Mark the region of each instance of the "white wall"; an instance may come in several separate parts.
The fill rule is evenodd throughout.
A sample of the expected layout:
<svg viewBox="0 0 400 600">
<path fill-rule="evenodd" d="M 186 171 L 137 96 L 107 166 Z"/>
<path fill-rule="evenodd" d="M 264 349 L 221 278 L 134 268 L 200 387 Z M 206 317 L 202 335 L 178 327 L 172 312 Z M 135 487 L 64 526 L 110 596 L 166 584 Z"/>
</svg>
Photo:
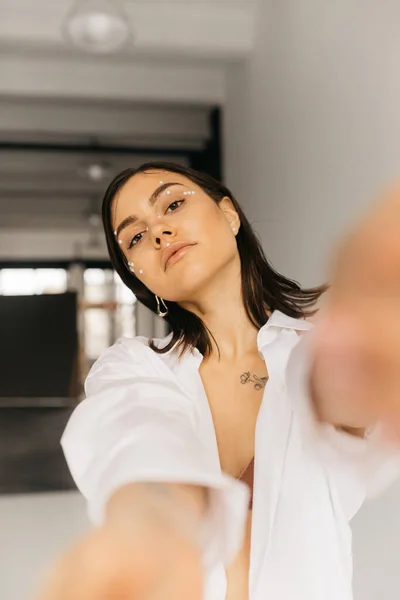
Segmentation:
<svg viewBox="0 0 400 600">
<path fill-rule="evenodd" d="M 34 592 L 43 573 L 59 554 L 88 528 L 84 501 L 78 493 L 70 492 L 66 493 L 21 495 L 17 496 L 0 496 L 0 600 L 28 600 L 34 597 Z"/>
<path fill-rule="evenodd" d="M 257 21 L 256 50 L 245 66 L 233 66 L 229 72 L 225 121 L 226 181 L 241 201 L 262 240 L 267 254 L 279 270 L 306 285 L 323 281 L 327 258 L 340 231 L 365 208 L 378 191 L 398 177 L 400 164 L 400 37 L 395 32 L 400 16 L 400 4 L 394 1 L 370 0 L 339 0 L 331 3 L 318 0 L 264 1 L 260 5 Z M 355 573 L 355 595 L 357 600 L 398 600 L 400 585 L 399 559 L 400 553 L 400 483 L 383 497 L 366 505 L 354 521 Z"/>
<path fill-rule="evenodd" d="M 354 578 L 355 600 L 395 600 L 399 599 L 400 577 L 399 567 L 400 547 L 400 480 L 396 485 L 378 499 L 367 501 L 361 511 L 357 514 L 352 523 L 354 543 Z"/>
<path fill-rule="evenodd" d="M 334 238 L 346 222 L 358 212 L 380 188 L 398 177 L 400 152 L 399 121 L 400 79 L 400 36 L 393 34 L 400 17 L 399 2 L 374 0 L 340 0 L 329 3 L 313 0 L 293 1 L 261 0 L 254 57 L 248 60 L 246 67 L 232 67 L 228 79 L 225 131 L 226 177 L 246 207 L 251 219 L 255 221 L 268 253 L 280 269 L 306 283 L 317 280 L 322 276 L 323 259 Z"/>
</svg>

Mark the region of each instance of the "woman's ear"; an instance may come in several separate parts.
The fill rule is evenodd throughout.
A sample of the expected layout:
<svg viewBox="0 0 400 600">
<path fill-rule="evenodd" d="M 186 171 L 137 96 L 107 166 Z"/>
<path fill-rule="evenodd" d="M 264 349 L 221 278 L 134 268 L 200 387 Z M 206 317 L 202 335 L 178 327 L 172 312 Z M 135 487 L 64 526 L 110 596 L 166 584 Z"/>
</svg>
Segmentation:
<svg viewBox="0 0 400 600">
<path fill-rule="evenodd" d="M 240 219 L 231 199 L 226 196 L 219 202 L 219 206 L 223 213 L 228 223 L 235 234 L 239 231 L 240 225 Z"/>
</svg>

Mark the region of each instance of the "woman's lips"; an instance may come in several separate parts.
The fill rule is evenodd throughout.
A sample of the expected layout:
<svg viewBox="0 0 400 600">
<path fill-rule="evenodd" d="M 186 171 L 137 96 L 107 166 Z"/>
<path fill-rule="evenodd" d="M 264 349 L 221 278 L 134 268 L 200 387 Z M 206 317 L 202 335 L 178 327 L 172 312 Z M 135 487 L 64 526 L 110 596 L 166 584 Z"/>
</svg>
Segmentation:
<svg viewBox="0 0 400 600">
<path fill-rule="evenodd" d="M 196 244 L 187 243 L 185 244 L 179 244 L 179 245 L 168 258 L 165 264 L 165 270 L 170 267 L 174 265 L 177 262 L 186 254 L 188 250 L 194 246 Z"/>
</svg>

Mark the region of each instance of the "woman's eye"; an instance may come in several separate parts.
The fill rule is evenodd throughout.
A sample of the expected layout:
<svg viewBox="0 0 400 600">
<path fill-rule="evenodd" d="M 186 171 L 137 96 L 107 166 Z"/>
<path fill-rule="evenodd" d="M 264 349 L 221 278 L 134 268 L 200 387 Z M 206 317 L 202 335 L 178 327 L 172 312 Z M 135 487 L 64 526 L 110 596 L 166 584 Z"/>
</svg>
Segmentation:
<svg viewBox="0 0 400 600">
<path fill-rule="evenodd" d="M 184 200 L 178 200 L 180 201 L 175 201 L 169 205 L 166 212 L 172 212 L 176 210 L 184 203 Z"/>
<path fill-rule="evenodd" d="M 139 243 L 142 239 L 143 238 L 144 232 L 140 232 L 133 237 L 128 247 L 128 249 L 130 249 Z M 172 212 L 178 209 L 185 201 L 183 200 L 177 200 L 179 201 L 175 201 L 169 205 L 166 212 Z"/>
<path fill-rule="evenodd" d="M 138 244 L 141 240 L 143 236 L 143 233 L 137 233 L 132 239 L 129 245 L 128 249 L 130 249 L 134 246 Z"/>
</svg>

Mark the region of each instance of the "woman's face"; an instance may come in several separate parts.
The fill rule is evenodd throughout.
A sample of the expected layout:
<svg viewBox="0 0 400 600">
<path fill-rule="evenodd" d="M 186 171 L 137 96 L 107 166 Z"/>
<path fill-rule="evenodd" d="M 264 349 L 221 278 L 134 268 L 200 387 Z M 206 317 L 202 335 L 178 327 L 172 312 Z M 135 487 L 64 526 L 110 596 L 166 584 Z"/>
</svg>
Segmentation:
<svg viewBox="0 0 400 600">
<path fill-rule="evenodd" d="M 223 271 L 239 263 L 239 257 L 235 237 L 240 225 L 238 216 L 229 198 L 224 198 L 218 205 L 198 186 L 182 175 L 163 171 L 153 171 L 134 175 L 121 189 L 114 199 L 111 211 L 113 228 L 117 243 L 129 266 L 148 289 L 164 299 L 177 302 L 194 300 L 204 287 L 216 278 L 221 278 Z"/>
</svg>

